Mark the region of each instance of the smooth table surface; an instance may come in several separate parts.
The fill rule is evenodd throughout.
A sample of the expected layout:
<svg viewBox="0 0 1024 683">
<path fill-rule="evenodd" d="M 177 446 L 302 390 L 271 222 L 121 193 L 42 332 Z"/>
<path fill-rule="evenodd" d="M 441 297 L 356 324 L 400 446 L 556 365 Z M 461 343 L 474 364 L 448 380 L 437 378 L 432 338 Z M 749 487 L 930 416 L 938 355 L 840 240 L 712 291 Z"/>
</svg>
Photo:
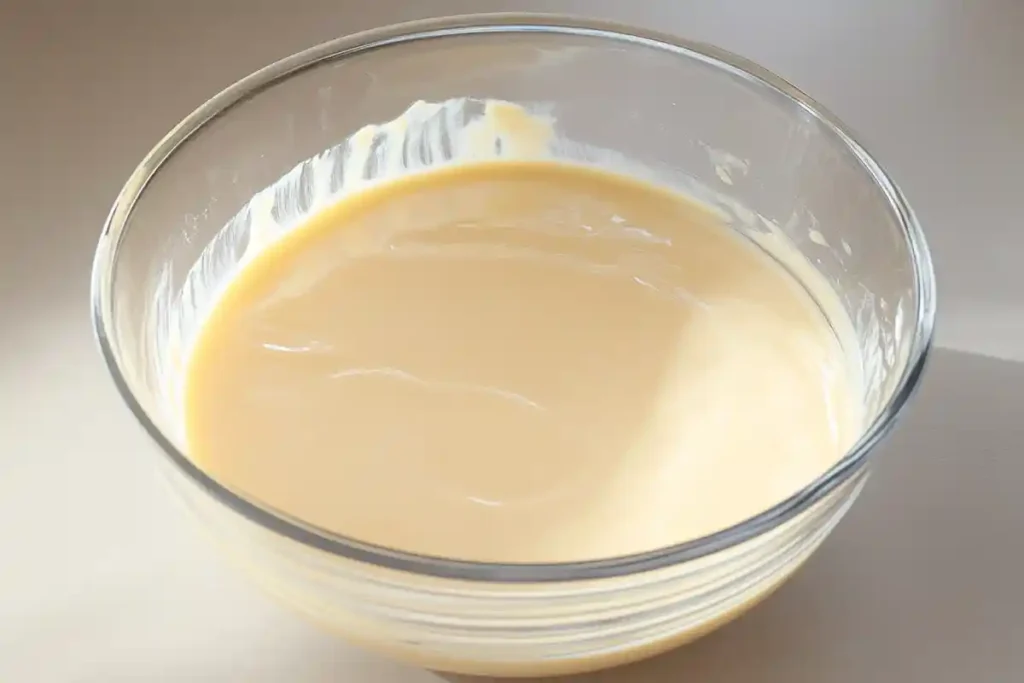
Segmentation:
<svg viewBox="0 0 1024 683">
<path fill-rule="evenodd" d="M 690 681 L 713 683 L 1011 682 L 1024 677 L 1024 518 L 1024 362 L 1024 323 L 1024 235 L 1019 216 L 1024 148 L 1024 4 L 1018 0 L 827 0 L 640 2 L 509 2 L 442 0 L 431 2 L 233 2 L 11 1 L 0 4 L 0 301 L 4 324 L 0 342 L 0 681 L 63 683 L 123 681 L 426 683 L 439 675 L 386 662 L 343 645 L 275 607 L 235 577 L 184 521 L 151 468 L 157 454 L 117 397 L 95 350 L 88 318 L 88 276 L 93 247 L 107 209 L 130 170 L 163 133 L 202 101 L 238 77 L 299 48 L 374 25 L 429 15 L 508 9 L 563 11 L 623 20 L 719 44 L 765 64 L 815 96 L 851 125 L 902 185 L 927 230 L 940 278 L 940 341 L 919 399 L 880 455 L 880 466 L 857 506 L 809 564 L 773 598 L 736 623 L 690 647 L 637 666 L 579 679 L 606 683 Z"/>
</svg>

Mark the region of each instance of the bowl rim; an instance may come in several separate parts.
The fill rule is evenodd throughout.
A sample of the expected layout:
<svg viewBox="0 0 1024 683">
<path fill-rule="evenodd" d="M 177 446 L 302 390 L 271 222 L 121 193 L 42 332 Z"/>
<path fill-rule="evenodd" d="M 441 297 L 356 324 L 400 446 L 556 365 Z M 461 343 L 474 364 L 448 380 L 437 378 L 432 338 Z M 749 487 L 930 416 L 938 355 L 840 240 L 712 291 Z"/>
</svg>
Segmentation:
<svg viewBox="0 0 1024 683">
<path fill-rule="evenodd" d="M 383 568 L 448 579 L 504 583 L 576 581 L 630 575 L 685 563 L 732 547 L 763 534 L 800 515 L 862 470 L 877 443 L 886 436 L 918 387 L 933 340 L 936 307 L 934 266 L 921 228 L 902 192 L 876 161 L 831 112 L 785 80 L 753 62 L 712 45 L 618 23 L 553 14 L 521 13 L 461 14 L 395 24 L 333 39 L 276 61 L 225 88 L 184 118 L 147 154 L 120 191 L 105 221 L 94 259 L 91 282 L 91 306 L 94 331 L 102 355 L 115 386 L 131 412 L 180 473 L 225 506 L 259 526 L 298 543 L 337 556 Z M 910 252 L 917 291 L 915 334 L 905 365 L 889 399 L 856 444 L 835 464 L 807 486 L 762 513 L 707 536 L 643 553 L 575 562 L 515 564 L 461 560 L 410 553 L 352 539 L 310 525 L 229 489 L 195 466 L 154 423 L 135 396 L 125 376 L 115 342 L 108 333 L 114 318 L 110 277 L 122 237 L 135 204 L 158 169 L 186 142 L 206 125 L 255 94 L 309 68 L 386 47 L 437 38 L 492 35 L 524 32 L 588 37 L 652 48 L 704 63 L 779 94 L 817 120 L 846 146 L 884 195 Z"/>
</svg>

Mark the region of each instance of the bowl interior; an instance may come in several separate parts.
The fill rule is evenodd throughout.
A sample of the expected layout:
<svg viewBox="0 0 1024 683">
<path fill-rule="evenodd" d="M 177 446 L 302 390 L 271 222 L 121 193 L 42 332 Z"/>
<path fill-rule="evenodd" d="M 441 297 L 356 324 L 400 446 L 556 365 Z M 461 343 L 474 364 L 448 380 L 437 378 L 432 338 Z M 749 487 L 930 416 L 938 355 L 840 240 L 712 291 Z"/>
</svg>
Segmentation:
<svg viewBox="0 0 1024 683">
<path fill-rule="evenodd" d="M 584 161 L 608 154 L 720 208 L 734 228 L 753 238 L 783 235 L 839 303 L 832 322 L 851 325 L 856 348 L 848 349 L 862 368 L 868 417 L 863 439 L 840 463 L 797 495 L 756 518 L 720 534 L 641 557 L 613 558 L 583 567 L 519 567 L 504 575 L 532 579 L 583 571 L 597 575 L 630 572 L 642 564 L 679 562 L 746 539 L 799 513 L 864 465 L 870 448 L 883 435 L 913 390 L 932 336 L 934 279 L 927 250 L 913 216 L 895 185 L 829 113 L 788 84 L 751 63 L 713 48 L 606 24 L 569 19 L 505 15 L 455 18 L 382 29 L 322 45 L 266 68 L 211 99 L 171 132 L 140 165 L 118 198 L 99 245 L 94 270 L 94 311 L 102 349 L 125 400 L 175 464 L 197 483 L 246 516 L 285 535 L 323 549 L 423 571 L 494 576 L 493 570 L 436 558 L 418 558 L 332 536 L 258 504 L 212 480 L 191 463 L 182 437 L 175 386 L 195 326 L 268 219 L 285 226 L 312 208 L 316 187 L 341 186 L 340 172 L 328 166 L 318 177 L 310 160 L 334 148 L 343 167 L 345 141 L 364 125 L 392 120 L 417 100 L 436 104 L 467 97 L 471 108 L 486 100 L 509 101 L 554 124 L 562 151 Z M 257 207 L 252 198 L 262 191 L 266 201 Z"/>
</svg>

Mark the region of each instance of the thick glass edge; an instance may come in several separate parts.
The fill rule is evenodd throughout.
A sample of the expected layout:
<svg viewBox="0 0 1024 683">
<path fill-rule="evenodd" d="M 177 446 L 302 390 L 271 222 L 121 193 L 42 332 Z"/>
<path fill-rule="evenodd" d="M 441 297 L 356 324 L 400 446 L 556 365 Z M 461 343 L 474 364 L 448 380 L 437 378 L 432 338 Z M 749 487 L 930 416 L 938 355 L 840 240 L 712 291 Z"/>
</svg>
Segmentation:
<svg viewBox="0 0 1024 683">
<path fill-rule="evenodd" d="M 931 349 L 935 316 L 935 275 L 922 229 L 899 188 L 832 113 L 795 87 L 761 66 L 717 47 L 625 25 L 559 15 L 502 13 L 457 16 L 402 23 L 332 40 L 280 60 L 231 85 L 199 107 L 174 128 L 148 153 L 118 194 L 102 230 L 93 265 L 90 294 L 93 325 L 98 346 L 118 392 L 141 425 L 182 474 L 227 507 L 260 526 L 306 546 L 354 560 L 391 569 L 451 579 L 512 583 L 573 581 L 615 577 L 654 570 L 704 557 L 754 538 L 796 517 L 862 471 L 874 446 L 886 436 L 917 389 Z M 393 44 L 447 36 L 531 31 L 586 36 L 645 45 L 701 61 L 778 93 L 813 116 L 844 142 L 884 193 L 903 230 L 912 257 L 918 291 L 914 344 L 891 398 L 851 451 L 819 478 L 794 495 L 758 515 L 712 535 L 645 553 L 582 562 L 551 564 L 493 564 L 411 554 L 350 539 L 315 528 L 244 498 L 209 477 L 184 456 L 151 420 L 134 395 L 120 367 L 114 343 L 107 332 L 114 318 L 110 290 L 111 268 L 124 227 L 135 203 L 158 168 L 190 137 L 215 118 L 256 93 L 293 74 L 327 60 L 334 60 Z"/>
</svg>

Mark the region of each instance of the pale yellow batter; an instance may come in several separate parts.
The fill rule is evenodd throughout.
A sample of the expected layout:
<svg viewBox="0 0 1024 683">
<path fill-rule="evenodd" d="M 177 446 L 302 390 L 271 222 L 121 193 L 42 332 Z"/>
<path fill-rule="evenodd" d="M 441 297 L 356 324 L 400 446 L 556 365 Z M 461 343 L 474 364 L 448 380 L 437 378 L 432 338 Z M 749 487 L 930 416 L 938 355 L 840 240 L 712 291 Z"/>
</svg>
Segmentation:
<svg viewBox="0 0 1024 683">
<path fill-rule="evenodd" d="M 766 254 L 721 225 L 710 211 L 666 190 L 610 173 L 547 161 L 493 161 L 462 164 L 397 179 L 351 195 L 265 249 L 231 282 L 198 335 L 187 366 L 185 397 L 187 442 L 195 460 L 220 481 L 276 509 L 338 534 L 406 551 L 464 559 L 500 562 L 558 562 L 623 555 L 686 541 L 737 523 L 779 502 L 824 472 L 852 443 L 859 431 L 859 397 L 835 334 L 806 291 Z"/>
</svg>

